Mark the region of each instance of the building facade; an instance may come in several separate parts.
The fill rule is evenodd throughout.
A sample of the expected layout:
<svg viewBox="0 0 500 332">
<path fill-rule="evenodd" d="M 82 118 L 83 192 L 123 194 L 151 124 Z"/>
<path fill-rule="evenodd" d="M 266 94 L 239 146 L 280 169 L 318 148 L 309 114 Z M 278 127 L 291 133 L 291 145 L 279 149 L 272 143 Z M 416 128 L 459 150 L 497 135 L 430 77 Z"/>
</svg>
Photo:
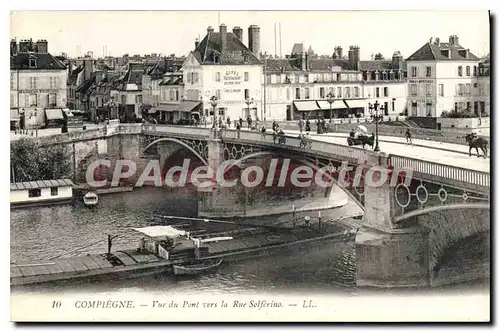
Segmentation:
<svg viewBox="0 0 500 332">
<path fill-rule="evenodd" d="M 412 117 L 440 117 L 443 112 L 473 112 L 477 114 L 482 107 L 478 81 L 478 68 L 480 60 L 467 49 L 459 44 L 458 36 L 454 35 L 449 37 L 449 42 L 441 42 L 439 38 L 432 39 L 407 59 L 408 79 L 408 115 Z"/>
<path fill-rule="evenodd" d="M 41 128 L 47 126 L 47 120 L 63 120 L 62 109 L 66 107 L 67 97 L 67 70 L 64 64 L 48 53 L 48 41 L 40 40 L 35 43 L 31 40 L 22 40 L 18 43 L 13 39 L 10 44 L 10 94 L 11 124 L 23 128 Z"/>
<path fill-rule="evenodd" d="M 210 26 L 207 30 L 207 34 L 201 42 L 196 42 L 194 51 L 190 52 L 182 67 L 184 88 L 183 102 L 195 102 L 201 113 L 209 123 L 220 118 L 225 121 L 228 117 L 232 120 L 249 116 L 253 118 L 265 118 L 261 108 L 262 64 L 252 50 L 246 47 L 238 37 L 239 29 L 236 33 L 227 32 L 227 28 L 223 23 L 219 28 L 219 32 L 215 32 Z M 248 30 L 252 48 L 255 52 L 259 52 L 259 28 L 251 25 Z M 215 112 L 211 102 L 213 98 L 217 100 Z"/>
</svg>

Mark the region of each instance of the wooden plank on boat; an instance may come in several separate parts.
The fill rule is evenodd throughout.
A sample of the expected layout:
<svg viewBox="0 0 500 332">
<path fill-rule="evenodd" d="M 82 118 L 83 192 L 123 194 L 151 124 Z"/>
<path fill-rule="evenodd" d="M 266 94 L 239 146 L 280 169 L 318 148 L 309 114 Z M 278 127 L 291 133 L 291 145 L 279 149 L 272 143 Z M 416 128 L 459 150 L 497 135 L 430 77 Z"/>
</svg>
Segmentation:
<svg viewBox="0 0 500 332">
<path fill-rule="evenodd" d="M 207 246 L 209 246 L 209 252 L 212 253 L 219 253 L 227 251 L 227 248 L 219 243 L 213 242 L 215 243 L 211 243 Z"/>
<path fill-rule="evenodd" d="M 23 276 L 27 277 L 28 276 L 32 276 L 36 275 L 36 273 L 31 267 L 27 266 L 23 266 L 19 267 Z"/>
<path fill-rule="evenodd" d="M 16 265 L 11 265 L 10 271 L 11 273 L 11 278 L 20 277 L 22 277 L 23 276 L 19 267 L 15 266 Z"/>
<path fill-rule="evenodd" d="M 78 258 L 80 258 L 82 263 L 90 270 L 97 269 L 99 268 L 99 265 L 89 256 L 82 256 Z"/>
<path fill-rule="evenodd" d="M 100 267 L 98 268 L 106 268 L 113 267 L 113 266 L 106 258 L 106 257 L 100 255 L 98 256 L 92 255 L 87 257 L 93 259 L 95 263 Z"/>
<path fill-rule="evenodd" d="M 77 271 L 88 271 L 89 269 L 88 267 L 83 264 L 80 258 L 75 258 L 77 257 L 70 259 L 67 260 L 70 265 Z"/>
<path fill-rule="evenodd" d="M 35 275 L 43 275 L 50 274 L 50 272 L 47 268 L 46 266 L 42 265 L 38 265 L 34 266 L 31 266 L 35 273 Z"/>
<path fill-rule="evenodd" d="M 129 253 L 133 258 L 134 259 L 139 263 L 141 263 L 150 262 L 150 258 L 146 255 L 138 253 Z"/>
<path fill-rule="evenodd" d="M 130 256 L 123 252 L 115 252 L 114 254 L 117 258 L 121 260 L 123 264 L 127 266 L 130 265 L 136 265 L 137 263 L 137 262 L 133 260 Z"/>
<path fill-rule="evenodd" d="M 74 272 L 76 269 L 66 260 L 68 259 L 61 258 L 63 259 L 58 259 L 54 261 L 59 268 L 64 272 Z"/>
<path fill-rule="evenodd" d="M 252 237 L 247 237 L 249 238 L 245 238 L 239 239 L 249 248 L 254 248 L 263 245 L 262 241 L 260 241 Z"/>
<path fill-rule="evenodd" d="M 60 266 L 56 264 L 52 263 L 54 264 L 50 264 L 46 265 L 46 267 L 49 271 L 50 274 L 57 274 L 62 273 L 64 272 Z"/>
</svg>

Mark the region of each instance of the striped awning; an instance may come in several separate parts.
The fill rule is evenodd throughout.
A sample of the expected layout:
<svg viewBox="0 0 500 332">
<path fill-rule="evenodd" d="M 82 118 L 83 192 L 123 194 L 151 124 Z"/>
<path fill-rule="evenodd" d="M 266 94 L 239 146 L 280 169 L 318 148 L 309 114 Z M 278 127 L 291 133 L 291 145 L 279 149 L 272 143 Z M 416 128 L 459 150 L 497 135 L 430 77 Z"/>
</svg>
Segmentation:
<svg viewBox="0 0 500 332">
<path fill-rule="evenodd" d="M 175 104 L 173 105 L 158 105 L 160 106 L 156 107 L 156 110 L 163 112 L 173 112 L 181 110 L 179 104 Z"/>
<path fill-rule="evenodd" d="M 298 111 L 315 111 L 319 109 L 319 107 L 316 101 L 294 101 L 293 103 Z"/>
<path fill-rule="evenodd" d="M 366 108 L 368 105 L 366 101 L 364 100 L 345 100 L 345 102 L 348 106 L 348 108 Z"/>
<path fill-rule="evenodd" d="M 337 109 L 346 108 L 346 107 L 345 103 L 341 100 L 336 100 L 332 103 L 331 108 L 333 109 Z M 330 108 L 330 104 L 328 101 L 322 100 L 321 101 L 317 101 L 318 104 L 322 110 L 329 110 Z"/>
</svg>

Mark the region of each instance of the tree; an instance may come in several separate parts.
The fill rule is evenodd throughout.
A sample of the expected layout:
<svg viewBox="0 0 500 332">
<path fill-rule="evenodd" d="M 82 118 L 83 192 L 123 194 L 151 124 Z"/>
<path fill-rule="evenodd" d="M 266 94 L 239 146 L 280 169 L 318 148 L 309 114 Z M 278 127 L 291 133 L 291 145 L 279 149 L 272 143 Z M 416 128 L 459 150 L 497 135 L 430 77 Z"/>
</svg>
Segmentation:
<svg viewBox="0 0 500 332">
<path fill-rule="evenodd" d="M 383 55 L 381 53 L 377 53 L 376 55 L 375 53 L 374 60 L 383 60 L 385 59 Z"/>
<path fill-rule="evenodd" d="M 59 145 L 47 147 L 41 147 L 32 139 L 23 138 L 16 141 L 12 141 L 10 147 L 11 155 L 11 180 L 18 182 L 58 179 L 69 177 L 71 170 L 70 156 L 67 147 L 63 145 Z"/>
</svg>

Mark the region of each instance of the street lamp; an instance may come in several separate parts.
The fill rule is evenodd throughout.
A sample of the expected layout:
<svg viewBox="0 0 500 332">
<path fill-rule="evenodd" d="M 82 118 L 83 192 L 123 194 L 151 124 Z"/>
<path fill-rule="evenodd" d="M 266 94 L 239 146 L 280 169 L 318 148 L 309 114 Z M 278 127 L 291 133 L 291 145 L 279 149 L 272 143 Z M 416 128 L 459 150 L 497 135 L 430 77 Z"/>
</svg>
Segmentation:
<svg viewBox="0 0 500 332">
<path fill-rule="evenodd" d="M 247 106 L 247 112 L 250 117 L 251 117 L 250 112 L 250 106 L 254 101 L 254 99 L 252 98 L 246 98 L 245 102 Z"/>
<path fill-rule="evenodd" d="M 326 95 L 327 99 L 327 100 L 330 105 L 330 124 L 332 121 L 332 105 L 335 100 L 335 96 L 331 93 L 333 92 L 329 92 L 327 96 Z"/>
<path fill-rule="evenodd" d="M 374 151 L 380 151 L 379 144 L 378 124 L 379 118 L 380 118 L 378 113 L 379 107 L 380 105 L 380 110 L 383 111 L 384 109 L 384 107 L 379 104 L 378 100 L 376 100 L 374 104 L 369 103 L 369 108 L 371 113 L 373 111 L 376 113 L 373 116 L 375 120 L 376 130 L 375 136 L 376 140 Z"/>
<path fill-rule="evenodd" d="M 210 99 L 211 106 L 213 107 L 213 127 L 215 131 L 218 130 L 218 125 L 216 119 L 216 107 L 218 103 L 218 99 L 216 96 L 212 96 Z"/>
</svg>

